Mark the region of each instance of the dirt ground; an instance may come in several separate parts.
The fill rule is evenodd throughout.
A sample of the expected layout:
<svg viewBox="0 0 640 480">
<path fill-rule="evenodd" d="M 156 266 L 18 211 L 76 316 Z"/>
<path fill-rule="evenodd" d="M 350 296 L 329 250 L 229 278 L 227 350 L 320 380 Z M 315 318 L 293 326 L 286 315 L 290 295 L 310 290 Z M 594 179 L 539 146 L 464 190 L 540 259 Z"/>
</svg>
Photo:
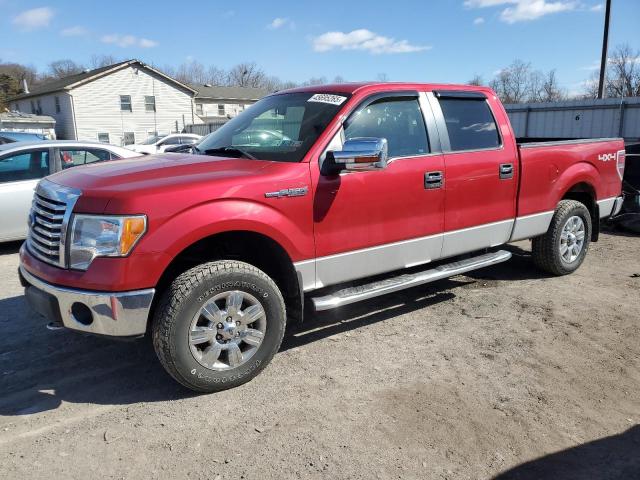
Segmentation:
<svg viewBox="0 0 640 480">
<path fill-rule="evenodd" d="M 300 327 L 291 327 L 282 348 L 266 371 L 244 387 L 200 397 L 175 384 L 160 367 L 148 342 L 119 343 L 63 331 L 47 331 L 42 320 L 27 309 L 16 274 L 18 245 L 0 246 L 0 477 L 10 479 L 106 478 L 271 479 L 295 478 L 414 479 L 559 478 L 640 479 L 640 237 L 607 233 L 591 249 L 582 268 L 571 276 L 549 279 L 531 266 L 528 241 L 511 248 L 515 258 L 504 264 L 321 315 L 313 315 Z"/>
</svg>

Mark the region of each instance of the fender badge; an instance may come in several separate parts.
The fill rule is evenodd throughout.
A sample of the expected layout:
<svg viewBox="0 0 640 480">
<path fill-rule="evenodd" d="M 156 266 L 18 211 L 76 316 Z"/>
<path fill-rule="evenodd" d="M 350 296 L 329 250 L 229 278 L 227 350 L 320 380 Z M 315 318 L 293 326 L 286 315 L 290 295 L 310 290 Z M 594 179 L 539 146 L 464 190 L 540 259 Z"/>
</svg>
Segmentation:
<svg viewBox="0 0 640 480">
<path fill-rule="evenodd" d="M 275 198 L 292 197 L 303 196 L 308 193 L 308 187 L 307 186 L 303 187 L 284 189 L 278 191 L 272 192 L 266 192 L 265 195 L 266 198 Z"/>
</svg>

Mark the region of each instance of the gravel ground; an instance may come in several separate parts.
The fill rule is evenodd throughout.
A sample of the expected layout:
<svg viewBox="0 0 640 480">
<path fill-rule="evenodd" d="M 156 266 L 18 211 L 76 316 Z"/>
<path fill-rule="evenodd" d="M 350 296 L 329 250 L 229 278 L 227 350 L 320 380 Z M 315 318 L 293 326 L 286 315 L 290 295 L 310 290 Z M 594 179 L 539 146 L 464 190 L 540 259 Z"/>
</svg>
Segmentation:
<svg viewBox="0 0 640 480">
<path fill-rule="evenodd" d="M 281 351 L 262 375 L 238 389 L 205 396 L 194 395 L 174 383 L 158 365 L 148 341 L 122 343 L 44 328 L 44 321 L 28 310 L 16 274 L 18 244 L 0 246 L 0 477 L 9 479 L 106 478 L 272 479 L 293 478 L 429 479 L 540 478 L 640 478 L 640 238 L 609 233 L 593 246 L 582 269 L 569 277 L 549 278 L 532 268 L 527 241 L 511 247 L 515 258 L 504 264 L 310 318 L 287 334 Z"/>
</svg>

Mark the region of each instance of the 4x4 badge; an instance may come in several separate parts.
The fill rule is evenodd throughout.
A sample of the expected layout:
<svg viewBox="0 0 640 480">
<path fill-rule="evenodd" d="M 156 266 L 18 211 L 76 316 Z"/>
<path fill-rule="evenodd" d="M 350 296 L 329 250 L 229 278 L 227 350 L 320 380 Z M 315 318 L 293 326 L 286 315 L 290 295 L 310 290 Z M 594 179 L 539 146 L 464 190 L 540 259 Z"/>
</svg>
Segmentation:
<svg viewBox="0 0 640 480">
<path fill-rule="evenodd" d="M 274 192 L 266 192 L 265 195 L 266 198 L 274 198 L 291 197 L 302 196 L 306 195 L 308 191 L 308 187 L 306 186 L 304 187 L 292 188 L 279 190 Z"/>
</svg>

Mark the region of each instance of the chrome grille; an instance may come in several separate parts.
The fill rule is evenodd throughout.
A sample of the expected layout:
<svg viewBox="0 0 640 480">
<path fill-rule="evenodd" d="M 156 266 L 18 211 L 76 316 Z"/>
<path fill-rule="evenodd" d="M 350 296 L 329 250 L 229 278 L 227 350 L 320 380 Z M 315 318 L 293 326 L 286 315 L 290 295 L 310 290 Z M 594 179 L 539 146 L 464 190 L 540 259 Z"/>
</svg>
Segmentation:
<svg viewBox="0 0 640 480">
<path fill-rule="evenodd" d="M 60 267 L 66 267 L 66 238 L 67 228 L 73 207 L 80 194 L 77 190 L 61 186 L 47 180 L 42 180 L 36 188 L 29 217 L 29 232 L 27 240 L 27 245 L 31 253 L 44 262 Z"/>
</svg>

